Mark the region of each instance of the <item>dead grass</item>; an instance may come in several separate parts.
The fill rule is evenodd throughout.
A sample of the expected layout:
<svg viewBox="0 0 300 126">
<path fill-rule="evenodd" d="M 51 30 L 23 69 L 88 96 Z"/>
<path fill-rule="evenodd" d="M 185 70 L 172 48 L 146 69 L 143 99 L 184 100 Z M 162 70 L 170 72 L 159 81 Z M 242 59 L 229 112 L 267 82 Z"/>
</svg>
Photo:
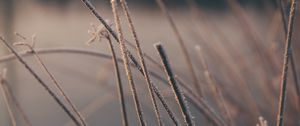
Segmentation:
<svg viewBox="0 0 300 126">
<path fill-rule="evenodd" d="M 108 23 L 103 16 L 89 0 L 81 0 L 83 3 L 103 26 L 99 30 L 96 24 L 91 39 L 87 42 L 99 41 L 103 38 L 108 41 L 110 54 L 103 53 L 87 49 L 73 48 L 35 48 L 33 43 L 17 43 L 30 49 L 27 51 L 18 51 L 9 44 L 4 38 L 0 37 L 1 41 L 12 53 L 0 58 L 0 64 L 17 59 L 44 88 L 55 101 L 71 119 L 66 125 L 74 123 L 79 126 L 103 124 L 100 122 L 94 123 L 88 119 L 107 103 L 111 102 L 116 97 L 107 95 L 97 97 L 81 109 L 77 108 L 66 93 L 62 86 L 48 69 L 40 55 L 57 54 L 74 54 L 86 57 L 95 57 L 102 60 L 112 60 L 115 74 L 116 84 L 110 86 L 117 86 L 121 119 L 124 126 L 133 125 L 133 119 L 143 126 L 150 125 L 186 125 L 190 126 L 199 125 L 233 126 L 244 125 L 255 125 L 260 126 L 275 125 L 279 126 L 288 125 L 299 125 L 300 94 L 297 73 L 297 47 L 293 47 L 293 35 L 296 22 L 295 16 L 298 0 L 292 0 L 289 15 L 284 12 L 286 5 L 280 0 L 277 7 L 272 14 L 272 9 L 268 8 L 268 15 L 272 15 L 269 27 L 264 31 L 258 31 L 264 29 L 258 27 L 245 8 L 235 0 L 225 0 L 235 25 L 236 34 L 241 36 L 228 36 L 228 32 L 224 30 L 222 26 L 214 21 L 206 10 L 195 4 L 195 0 L 186 0 L 188 10 L 183 19 L 176 18 L 175 11 L 168 8 L 168 2 L 163 0 L 156 0 L 158 7 L 170 26 L 170 31 L 163 33 L 162 36 L 174 35 L 170 40 L 165 42 L 169 53 L 168 58 L 161 44 L 155 46 L 161 60 L 153 57 L 154 48 L 145 46 L 147 42 L 143 37 L 143 32 L 139 31 L 139 23 L 135 23 L 135 13 L 130 13 L 127 1 L 123 0 L 111 0 L 112 12 L 114 23 Z M 27 115 L 13 95 L 13 91 L 8 88 L 4 78 L 0 78 L 2 92 L 10 119 L 10 123 L 15 126 L 19 124 L 18 115 L 29 126 L 31 126 L 34 119 Z M 35 71 L 24 58 L 34 56 L 36 61 L 41 66 Z M 45 81 L 39 71 L 44 71 L 51 82 Z M 160 27 L 160 24 L 146 24 L 155 27 Z M 56 89 L 49 87 L 48 83 L 53 83 Z M 201 50 L 193 48 L 201 44 Z M 235 37 L 243 38 L 236 43 Z M 191 21 L 185 24 L 178 20 Z M 113 46 L 119 46 L 120 50 L 115 50 Z M 162 29 L 156 28 L 156 32 L 161 32 Z M 125 95 L 132 96 L 129 101 Z M 26 41 L 26 37 L 18 35 Z M 172 96 L 165 92 L 173 92 Z M 136 10 L 134 5 L 130 10 Z M 267 30 L 267 35 L 261 34 Z M 178 42 L 176 47 L 173 40 Z M 128 86 L 131 91 L 126 91 Z M 131 40 L 127 35 L 131 34 Z M 290 77 L 288 72 L 293 73 Z M 131 105 L 134 110 L 130 111 Z M 284 57 L 281 56 L 284 50 Z M 108 71 L 102 74 L 109 74 Z M 111 120 L 116 121 L 117 117 Z M 84 114 L 85 118 L 80 114 Z M 152 50 L 152 52 L 145 51 Z M 282 69 L 280 74 L 281 65 Z"/>
</svg>

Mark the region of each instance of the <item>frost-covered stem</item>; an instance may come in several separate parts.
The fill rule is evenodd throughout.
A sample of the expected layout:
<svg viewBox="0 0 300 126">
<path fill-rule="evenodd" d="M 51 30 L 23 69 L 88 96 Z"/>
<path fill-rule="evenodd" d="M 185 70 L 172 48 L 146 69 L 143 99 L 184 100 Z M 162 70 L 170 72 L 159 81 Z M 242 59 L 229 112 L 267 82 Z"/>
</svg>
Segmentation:
<svg viewBox="0 0 300 126">
<path fill-rule="evenodd" d="M 122 57 L 126 73 L 129 84 L 130 84 L 131 90 L 133 97 L 135 105 L 135 106 L 139 119 L 141 125 L 144 126 L 146 125 L 146 123 L 143 116 L 143 113 L 136 89 L 133 78 L 130 67 L 130 63 L 129 62 L 127 50 L 124 39 L 123 33 L 121 27 L 120 19 L 118 13 L 116 4 L 116 0 L 111 0 L 111 3 L 114 16 L 116 27 L 118 34 L 118 39 L 121 41 L 119 41 L 121 53 L 122 53 Z"/>
<path fill-rule="evenodd" d="M 180 45 L 182 51 L 184 55 L 185 60 L 193 81 L 193 83 L 197 90 L 198 93 L 199 91 L 199 96 L 201 97 L 203 96 L 203 92 L 200 84 L 195 71 L 193 67 L 192 61 L 190 56 L 188 52 L 188 50 L 184 42 L 183 38 L 178 29 L 174 21 L 166 7 L 163 1 L 164 0 L 156 0 L 156 2 L 164 15 L 167 19 L 170 24 L 171 27 L 174 33 L 176 38 Z"/>
<path fill-rule="evenodd" d="M 172 70 L 166 54 L 161 44 L 155 44 L 155 46 L 159 55 L 160 55 L 161 61 L 164 67 L 164 69 L 168 77 L 169 82 L 172 87 L 172 89 L 174 93 L 176 99 L 181 109 L 182 115 L 184 116 L 185 122 L 188 126 L 193 126 L 193 123 L 191 114 L 188 108 L 188 106 L 182 91 L 181 90 L 177 84 Z"/>
<path fill-rule="evenodd" d="M 156 98 L 155 100 L 153 85 L 151 82 L 147 68 L 143 55 L 143 51 L 142 51 L 138 37 L 134 26 L 133 23 L 126 0 L 120 0 L 121 2 L 122 7 L 129 25 L 132 35 L 135 41 L 136 51 L 137 49 L 139 59 L 141 64 L 144 75 L 144 77 L 147 83 L 150 96 L 152 104 L 153 104 L 156 117 L 158 121 L 159 126 L 162 126 L 163 124 L 160 113 L 158 108 Z"/>
</svg>

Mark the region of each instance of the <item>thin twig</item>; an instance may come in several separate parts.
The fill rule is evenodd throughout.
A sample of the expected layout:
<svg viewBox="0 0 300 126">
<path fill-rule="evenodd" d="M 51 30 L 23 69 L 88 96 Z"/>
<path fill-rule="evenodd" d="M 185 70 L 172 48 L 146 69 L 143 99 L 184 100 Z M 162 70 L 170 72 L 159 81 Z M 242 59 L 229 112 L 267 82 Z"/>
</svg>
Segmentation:
<svg viewBox="0 0 300 126">
<path fill-rule="evenodd" d="M 145 79 L 147 83 L 150 96 L 152 104 L 153 104 L 156 117 L 158 121 L 159 126 L 162 126 L 163 124 L 159 110 L 157 104 L 157 102 L 154 95 L 153 86 L 150 79 L 146 64 L 144 59 L 143 54 L 138 37 L 134 26 L 133 23 L 126 0 L 120 0 L 121 4 L 127 20 L 133 37 L 135 41 L 136 51 L 137 49 L 139 59 L 143 70 L 144 76 Z"/>
<path fill-rule="evenodd" d="M 135 105 L 135 106 L 139 119 L 141 125 L 144 126 L 146 125 L 146 123 L 143 116 L 143 112 L 141 106 L 141 104 L 138 98 L 138 96 L 134 82 L 132 75 L 129 61 L 128 56 L 127 49 L 124 40 L 123 33 L 121 27 L 120 20 L 117 9 L 116 0 L 111 0 L 112 10 L 113 10 L 116 27 L 116 28 L 118 32 L 118 37 L 120 41 L 120 49 L 122 54 L 122 58 L 124 62 L 124 65 L 125 69 L 129 84 L 130 84 L 131 90 L 133 97 Z"/>
<path fill-rule="evenodd" d="M 112 59 L 115 69 L 115 73 L 117 78 L 118 86 L 118 90 L 119 98 L 121 106 L 121 111 L 123 119 L 122 124 L 123 122 L 123 126 L 128 126 L 128 119 L 126 109 L 125 98 L 123 90 L 123 86 L 122 84 L 120 72 L 116 56 L 115 51 L 113 46 L 112 41 L 109 34 L 106 37 L 108 41 L 110 47 L 111 53 L 113 58 Z"/>
<path fill-rule="evenodd" d="M 276 125 L 279 126 L 283 126 L 284 124 L 284 112 L 285 106 L 287 81 L 288 73 L 288 64 L 291 52 L 292 36 L 294 24 L 295 18 L 297 16 L 295 16 L 297 4 L 298 1 L 297 0 L 293 0 L 291 4 L 290 15 L 289 17 L 288 30 L 286 37 L 286 43 L 285 48 L 284 61 L 282 71 L 281 84 L 279 100 L 279 104 L 277 116 L 277 121 Z"/>
<path fill-rule="evenodd" d="M 295 63 L 294 59 L 293 50 L 292 48 L 294 47 L 292 45 L 291 50 L 290 58 L 291 62 L 290 63 L 293 75 L 294 82 L 298 98 L 299 100 L 300 98 L 300 87 L 298 79 L 298 76 Z M 279 2 L 280 9 L 282 22 L 283 22 L 283 28 L 285 32 L 285 36 L 286 35 L 288 30 L 287 27 L 288 27 L 286 15 L 284 11 L 284 4 L 282 0 L 277 1 Z"/>
<path fill-rule="evenodd" d="M 16 124 L 16 116 L 13 111 L 11 107 L 12 107 L 10 104 L 10 99 L 8 93 L 7 94 L 4 84 L 5 86 L 4 82 L 5 78 L 5 69 L 0 75 L 1 75 L 0 80 L 0 89 L 2 93 L 3 99 L 4 97 L 4 102 L 8 111 L 9 116 L 10 118 L 11 124 L 12 126 L 16 126 L 17 122 Z"/>
<path fill-rule="evenodd" d="M 185 60 L 187 64 L 187 66 L 191 74 L 193 81 L 194 85 L 199 93 L 199 96 L 203 97 L 203 92 L 195 71 L 193 67 L 192 61 L 190 55 L 189 56 L 187 48 L 179 31 L 173 19 L 167 9 L 163 1 L 164 0 L 156 0 L 156 2 L 164 15 L 167 19 L 170 24 L 171 27 L 176 37 L 178 42 L 179 42 L 181 49 L 184 55 Z"/>
<path fill-rule="evenodd" d="M 156 44 L 155 46 L 157 50 L 159 55 L 160 55 L 161 61 L 165 69 L 165 71 L 168 77 L 169 82 L 172 87 L 173 92 L 174 92 L 175 97 L 181 109 L 182 114 L 185 120 L 185 122 L 188 126 L 192 126 L 194 125 L 192 119 L 192 117 L 187 104 L 184 96 L 183 93 L 179 87 L 174 77 L 174 75 L 169 62 L 166 54 L 161 44 Z"/>
<path fill-rule="evenodd" d="M 42 60 L 41 58 L 35 50 L 34 47 L 35 42 L 36 41 L 32 40 L 32 45 L 27 44 L 29 43 L 22 42 L 14 43 L 14 45 L 24 46 L 28 48 L 30 53 L 32 53 L 37 62 L 50 79 L 59 92 L 63 97 L 63 98 L 69 105 L 74 113 L 77 115 L 81 122 L 81 125 L 86 126 L 88 125 L 84 118 L 79 111 L 68 95 L 66 93 L 59 82 L 58 81 L 54 76 L 49 70 L 45 64 Z M 21 37 L 25 40 L 26 40 L 26 37 L 22 36 L 18 33 L 15 34 Z"/>
<path fill-rule="evenodd" d="M 23 59 L 7 42 L 1 35 L 0 38 L 0 39 L 3 43 L 16 57 L 23 66 L 24 64 L 24 66 L 31 74 L 45 89 L 49 94 L 59 105 L 73 121 L 77 126 L 81 126 L 79 122 L 76 118 L 67 108 L 54 92 L 50 89 L 42 79 L 38 76 L 36 72 L 33 71 L 33 70 Z"/>
</svg>

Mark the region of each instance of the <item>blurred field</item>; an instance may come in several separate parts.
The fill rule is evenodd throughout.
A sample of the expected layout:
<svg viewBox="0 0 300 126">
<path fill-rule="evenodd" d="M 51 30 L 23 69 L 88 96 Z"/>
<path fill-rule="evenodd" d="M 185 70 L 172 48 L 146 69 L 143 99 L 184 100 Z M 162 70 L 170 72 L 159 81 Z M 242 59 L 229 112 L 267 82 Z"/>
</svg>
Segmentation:
<svg viewBox="0 0 300 126">
<path fill-rule="evenodd" d="M 239 21 L 232 11 L 228 10 L 221 11 L 205 10 L 205 19 L 198 18 L 192 15 L 186 6 L 180 7 L 171 8 L 171 13 L 189 50 L 198 77 L 205 91 L 206 101 L 220 114 L 222 110 L 216 106 L 209 86 L 204 77 L 204 69 L 201 65 L 195 46 L 200 44 L 210 69 L 222 91 L 235 121 L 235 125 L 254 126 L 258 121 L 258 116 L 263 116 L 270 125 L 275 125 L 280 84 L 280 79 L 284 47 L 284 33 L 282 29 L 281 18 L 275 15 L 280 12 L 270 5 L 270 11 L 248 7 L 244 7 L 251 24 L 251 28 L 255 30 L 260 48 L 266 52 L 268 57 L 257 58 L 248 36 L 242 29 L 244 23 Z M 90 126 L 102 125 L 104 126 L 121 125 L 121 121 L 114 69 L 110 60 L 86 55 L 61 53 L 41 54 L 41 58 L 60 83 L 87 120 Z M 52 6 L 48 6 L 34 2 L 18 1 L 15 11 L 12 30 L 29 37 L 33 34 L 37 34 L 36 49 L 51 48 L 77 48 L 94 51 L 110 55 L 107 42 L 103 39 L 100 43 L 96 42 L 89 46 L 85 44 L 91 37 L 87 31 L 91 28 L 90 23 L 99 24 L 95 17 L 78 1 L 71 4 L 64 8 Z M 46 92 L 21 64 L 15 60 L 4 62 L 0 60 L 1 68 L 8 66 L 8 79 L 18 100 L 34 126 L 58 126 L 67 124 L 70 119 L 49 96 Z M 153 47 L 153 43 L 162 42 L 166 49 L 175 73 L 194 89 L 190 76 L 178 43 L 166 19 L 161 13 L 157 7 L 133 6 L 129 3 L 133 18 L 144 52 L 151 56 L 158 62 L 159 58 Z M 143 78 L 133 67 L 134 77 L 142 103 L 148 125 L 156 125 L 155 116 L 148 96 L 147 87 Z M 298 125 L 299 114 L 296 101 L 296 93 L 291 72 L 289 73 L 286 121 L 287 126 Z M 123 67 L 121 67 L 122 77 L 125 87 L 127 108 L 131 125 L 138 125 L 137 118 Z M 161 89 L 178 118 L 182 123 L 182 119 L 175 100 L 171 95 L 169 87 L 152 77 L 155 84 Z M 97 9 L 107 20 L 114 21 L 110 6 L 106 4 L 96 4 Z M 53 89 L 48 78 L 31 56 L 25 59 Z M 196 108 L 192 106 L 192 113 L 195 117 L 196 125 L 211 125 Z M 294 36 L 294 56 L 298 65 L 299 50 L 298 46 L 299 24 L 298 15 Z M 9 122 L 4 105 L 0 102 L 0 125 L 8 126 Z M 122 17 L 122 21 L 126 39 L 133 42 L 124 17 Z M 148 68 L 165 78 L 163 71 L 147 61 Z M 165 125 L 173 125 L 159 102 Z M 5 47 L 0 44 L 1 52 L 0 58 L 5 55 Z M 253 102 L 257 103 L 259 113 L 252 109 Z M 26 124 L 18 117 L 19 126 Z M 12 41 L 16 42 L 20 40 L 15 35 Z M 268 62 L 269 68 L 265 67 L 263 60 Z M 5 33 L 4 29 L 0 28 L 0 34 Z M 0 20 L 3 27 L 7 22 Z M 25 49 L 17 48 L 20 52 Z M 248 85 L 243 87 L 242 83 Z M 116 51 L 118 50 L 115 42 Z M 4 100 L 1 96 L 0 101 Z"/>
</svg>

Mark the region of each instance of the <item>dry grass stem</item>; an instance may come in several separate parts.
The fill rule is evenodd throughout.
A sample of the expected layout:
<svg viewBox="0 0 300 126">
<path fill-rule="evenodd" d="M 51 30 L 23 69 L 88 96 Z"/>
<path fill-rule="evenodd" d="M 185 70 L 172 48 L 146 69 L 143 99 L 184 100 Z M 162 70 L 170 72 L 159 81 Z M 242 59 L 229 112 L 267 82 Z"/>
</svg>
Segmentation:
<svg viewBox="0 0 300 126">
<path fill-rule="evenodd" d="M 155 100 L 153 85 L 151 82 L 147 68 L 143 55 L 143 53 L 142 49 L 140 45 L 140 41 L 139 40 L 134 26 L 133 23 L 126 0 L 120 0 L 121 4 L 122 7 L 126 17 L 128 23 L 131 31 L 131 33 L 135 41 L 136 50 L 137 50 L 140 63 L 141 64 L 144 75 L 144 77 L 147 83 L 148 87 L 149 94 L 151 99 L 151 101 L 154 107 L 154 109 L 156 116 L 159 125 L 162 126 L 163 124 L 157 103 L 156 98 Z"/>
<path fill-rule="evenodd" d="M 113 58 L 112 59 L 115 69 L 115 73 L 117 78 L 118 86 L 118 90 L 119 98 L 121 106 L 121 110 L 122 116 L 123 118 L 122 123 L 124 126 L 128 126 L 128 119 L 126 110 L 125 95 L 123 91 L 123 84 L 122 84 L 120 72 L 118 64 L 117 59 L 114 48 L 112 42 L 112 41 L 109 34 L 107 34 L 106 38 L 107 38 L 109 45 L 111 53 Z"/>
<path fill-rule="evenodd" d="M 144 115 L 142 110 L 140 100 L 139 102 L 138 96 L 134 82 L 132 75 L 129 61 L 128 56 L 127 50 L 124 39 L 121 27 L 120 20 L 117 9 L 116 0 L 111 0 L 112 10 L 113 10 L 116 27 L 118 34 L 118 38 L 120 46 L 121 54 L 122 52 L 122 57 L 125 69 L 129 84 L 130 84 L 131 90 L 133 97 L 135 106 L 139 119 L 140 124 L 143 126 L 147 125 L 144 119 Z"/>
<path fill-rule="evenodd" d="M 164 0 L 156 0 L 156 2 L 164 15 L 167 19 L 170 24 L 171 27 L 174 33 L 176 38 L 180 45 L 181 49 L 183 52 L 185 60 L 187 64 L 187 66 L 191 74 L 193 81 L 194 85 L 199 93 L 199 96 L 203 97 L 201 86 L 197 77 L 197 75 L 193 67 L 192 61 L 187 49 L 187 48 L 179 31 L 173 19 L 167 9 L 163 1 Z"/>
<path fill-rule="evenodd" d="M 5 46 L 13 53 L 21 64 L 24 65 L 24 66 L 37 81 L 42 85 L 49 94 L 58 104 L 66 113 L 73 121 L 77 126 L 81 126 L 79 121 L 76 118 L 68 109 L 58 97 L 47 85 L 38 75 L 37 73 L 33 71 L 33 70 L 23 59 L 13 48 L 13 47 L 10 46 L 4 38 L 0 36 L 0 39 Z"/>
<path fill-rule="evenodd" d="M 287 81 L 288 73 L 288 65 L 290 57 L 291 52 L 292 38 L 294 24 L 295 18 L 296 9 L 298 1 L 297 0 L 293 0 L 291 4 L 290 14 L 289 18 L 288 29 L 286 37 L 286 43 L 285 48 L 284 61 L 282 70 L 281 83 L 280 93 L 279 100 L 279 104 L 277 116 L 277 121 L 276 125 L 279 126 L 283 126 L 284 124 L 284 116 L 286 100 Z"/>
<path fill-rule="evenodd" d="M 92 13 L 104 26 L 118 43 L 120 43 L 120 41 L 117 36 L 116 32 L 114 32 L 110 26 L 105 21 L 96 10 L 92 3 L 88 0 L 81 0 L 84 4 Z M 140 73 L 144 75 L 143 71 L 141 67 L 137 61 L 129 51 L 127 50 L 126 52 L 131 60 L 133 64 L 133 66 L 137 68 L 138 69 Z M 161 96 L 158 89 L 155 85 L 153 85 L 155 90 L 154 90 L 161 103 L 165 106 L 164 107 L 170 116 L 172 114 L 169 108 L 167 108 L 166 109 L 167 105 L 163 100 L 162 94 Z M 159 64 L 158 62 L 157 62 L 152 58 L 144 53 L 145 58 L 146 58 L 153 63 L 161 68 L 162 68 Z M 149 75 L 150 74 L 155 77 L 164 82 L 165 82 L 163 78 L 162 79 L 159 75 L 152 73 L 154 72 L 149 71 Z M 129 46 L 134 47 L 135 47 L 134 45 L 124 39 L 124 41 L 128 43 Z M 197 107 L 199 109 L 200 109 L 199 106 L 194 106 Z M 173 120 L 174 122 L 174 118 L 171 117 Z M 187 94 L 189 94 L 188 91 Z M 195 99 L 194 99 L 192 100 L 197 100 Z"/>
<path fill-rule="evenodd" d="M 27 38 L 18 33 L 16 33 L 16 35 L 23 39 L 24 42 L 18 42 L 13 44 L 16 46 L 24 46 L 28 48 L 30 53 L 32 53 L 36 61 L 41 67 L 46 74 L 50 79 L 55 87 L 56 87 L 59 92 L 63 97 L 63 98 L 68 104 L 71 108 L 72 110 L 80 120 L 81 121 L 81 125 L 86 126 L 87 126 L 87 123 L 84 118 L 79 111 L 68 95 L 66 93 L 59 82 L 58 81 L 54 76 L 49 70 L 45 64 L 42 60 L 41 58 L 35 50 L 34 48 L 35 42 L 35 37 L 32 37 L 31 45 L 25 42 L 26 40 L 27 42 Z"/>
<path fill-rule="evenodd" d="M 101 23 L 107 30 L 112 36 L 116 41 L 116 42 L 120 43 L 120 41 L 117 35 L 117 34 L 112 28 L 104 19 L 96 10 L 92 3 L 88 0 L 81 0 L 84 4 L 92 13 Z M 130 52 L 128 49 L 126 52 L 132 62 L 133 63 L 134 63 L 137 69 L 142 72 L 143 71 L 141 67 L 135 58 Z M 146 58 L 150 61 L 155 64 L 160 64 L 156 62 L 156 61 L 146 54 L 144 54 Z M 131 43 L 129 42 L 124 39 L 123 41 L 127 43 L 130 47 L 136 47 Z"/>
<path fill-rule="evenodd" d="M 186 101 L 183 93 L 177 84 L 172 70 L 170 64 L 163 48 L 161 44 L 156 44 L 155 46 L 161 59 L 163 65 L 165 69 L 165 71 L 168 77 L 169 82 L 172 87 L 172 89 L 174 93 L 176 99 L 181 109 L 182 114 L 185 120 L 185 123 L 189 126 L 194 126 L 191 114 L 188 108 L 187 101 Z"/>
<path fill-rule="evenodd" d="M 295 64 L 295 60 L 293 59 L 295 59 L 293 53 L 293 49 L 291 49 L 290 59 L 291 71 L 292 69 L 293 76 L 295 87 L 297 94 L 299 100 L 300 98 L 300 87 L 298 79 L 297 69 Z M 285 36 L 286 35 L 288 31 L 287 27 L 288 27 L 287 17 L 284 11 L 284 5 L 283 0 L 277 0 L 279 4 L 281 15 L 282 22 L 283 24 L 283 28 L 285 32 Z M 294 46 L 290 47 L 293 48 L 293 47 Z"/>
</svg>

